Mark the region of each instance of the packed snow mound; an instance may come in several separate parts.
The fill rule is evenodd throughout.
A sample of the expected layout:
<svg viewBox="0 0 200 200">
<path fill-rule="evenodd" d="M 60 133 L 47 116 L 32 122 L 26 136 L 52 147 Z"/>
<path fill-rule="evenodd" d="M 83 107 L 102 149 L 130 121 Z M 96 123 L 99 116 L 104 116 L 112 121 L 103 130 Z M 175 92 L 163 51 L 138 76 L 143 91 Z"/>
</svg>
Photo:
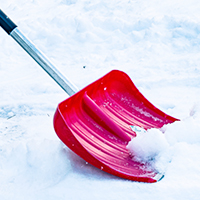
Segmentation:
<svg viewBox="0 0 200 200">
<path fill-rule="evenodd" d="M 199 107 L 195 106 L 190 112 L 188 117 L 179 121 L 173 122 L 175 123 L 165 125 L 160 129 L 156 129 L 154 128 L 147 130 L 141 128 L 136 126 L 132 126 L 132 130 L 136 133 L 136 137 L 132 138 L 132 140 L 128 143 L 127 148 L 130 152 L 130 153 L 134 160 L 144 163 L 148 163 L 152 167 L 159 171 L 161 173 L 165 173 L 167 166 L 172 160 L 176 153 L 177 149 L 186 149 L 189 145 L 191 149 L 200 143 L 200 126 L 199 122 L 200 120 L 199 111 Z M 185 152 L 183 150 L 182 154 L 183 158 L 185 156 Z"/>
<path fill-rule="evenodd" d="M 141 130 L 139 134 L 137 132 L 137 136 L 135 137 L 128 143 L 127 148 L 130 152 L 134 159 L 141 162 L 146 162 L 154 160 L 164 151 L 169 147 L 169 145 L 163 133 L 158 129 L 153 128 L 146 131 L 145 130 Z"/>
</svg>

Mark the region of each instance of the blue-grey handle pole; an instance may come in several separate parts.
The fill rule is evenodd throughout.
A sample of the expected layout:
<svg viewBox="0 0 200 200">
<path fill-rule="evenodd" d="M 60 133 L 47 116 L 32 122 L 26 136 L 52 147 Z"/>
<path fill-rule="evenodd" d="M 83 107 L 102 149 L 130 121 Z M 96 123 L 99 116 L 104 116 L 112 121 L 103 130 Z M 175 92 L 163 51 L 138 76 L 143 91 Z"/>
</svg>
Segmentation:
<svg viewBox="0 0 200 200">
<path fill-rule="evenodd" d="M 26 37 L 25 36 L 13 22 L 5 15 L 1 9 L 0 10 L 0 25 L 23 49 L 40 65 L 60 86 L 66 93 L 70 96 L 76 93 L 79 90 L 60 72 L 36 46 Z"/>
</svg>

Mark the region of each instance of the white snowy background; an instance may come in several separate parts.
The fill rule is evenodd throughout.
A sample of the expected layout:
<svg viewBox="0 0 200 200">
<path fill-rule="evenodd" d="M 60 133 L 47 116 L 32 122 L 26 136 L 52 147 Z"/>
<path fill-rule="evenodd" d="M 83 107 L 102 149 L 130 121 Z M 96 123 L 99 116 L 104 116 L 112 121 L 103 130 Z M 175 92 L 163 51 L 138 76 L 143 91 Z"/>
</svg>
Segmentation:
<svg viewBox="0 0 200 200">
<path fill-rule="evenodd" d="M 165 135 L 162 139 L 167 145 L 163 152 L 159 152 L 162 148 L 156 150 L 159 157 L 158 166 L 166 176 L 160 181 L 153 184 L 141 183 L 124 180 L 113 176 L 101 171 L 86 163 L 63 145 L 56 135 L 53 128 L 53 116 L 59 102 L 69 97 L 21 48 L 18 44 L 0 28 L 0 200 L 21 200 L 26 199 L 33 200 L 37 199 L 44 200 L 91 200 L 130 200 L 155 199 L 153 200 L 200 199 L 200 0 L 194 0 L 139 0 L 14 0 L 0 0 L 0 7 L 19 27 L 22 32 L 33 41 L 72 82 L 80 89 L 99 78 L 113 69 L 119 69 L 127 73 L 144 96 L 157 107 L 168 114 L 182 120 L 166 127 L 165 128 Z M 149 138 L 149 145 L 154 141 Z"/>
</svg>

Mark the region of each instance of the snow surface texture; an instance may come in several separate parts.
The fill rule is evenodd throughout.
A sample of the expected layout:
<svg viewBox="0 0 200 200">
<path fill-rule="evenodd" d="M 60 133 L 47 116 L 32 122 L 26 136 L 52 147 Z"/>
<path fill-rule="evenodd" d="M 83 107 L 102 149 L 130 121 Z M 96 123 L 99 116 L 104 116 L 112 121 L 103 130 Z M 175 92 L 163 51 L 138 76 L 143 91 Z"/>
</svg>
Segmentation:
<svg viewBox="0 0 200 200">
<path fill-rule="evenodd" d="M 185 1 L 181 0 L 151 0 L 115 0 L 111 1 L 103 0 L 30 0 L 1 0 L 1 8 L 39 48 L 54 62 L 57 67 L 77 85 L 80 89 L 113 69 L 118 69 L 127 73 L 145 97 L 161 110 L 182 120 L 170 125 L 163 127 L 164 136 L 158 136 L 159 134 L 153 131 L 150 135 L 167 146 L 159 146 L 151 156 L 155 161 L 157 168 L 165 173 L 165 177 L 160 182 L 153 184 L 139 183 L 120 179 L 96 169 L 77 156 L 61 143 L 53 129 L 53 115 L 58 103 L 68 97 L 47 74 L 23 51 L 20 46 L 2 30 L 0 30 L 0 178 L 0 200 L 46 199 L 50 200 L 105 199 L 114 200 L 167 199 L 199 199 L 200 193 L 200 82 L 200 1 L 196 0 Z M 151 147 L 152 137 L 147 142 L 147 147 Z"/>
</svg>

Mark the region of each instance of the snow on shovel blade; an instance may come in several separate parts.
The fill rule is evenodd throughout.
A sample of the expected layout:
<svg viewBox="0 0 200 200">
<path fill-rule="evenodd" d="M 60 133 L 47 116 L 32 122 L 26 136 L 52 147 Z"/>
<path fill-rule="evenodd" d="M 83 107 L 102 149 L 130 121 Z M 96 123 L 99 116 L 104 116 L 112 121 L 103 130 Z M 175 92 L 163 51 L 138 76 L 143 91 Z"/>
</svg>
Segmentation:
<svg viewBox="0 0 200 200">
<path fill-rule="evenodd" d="M 159 173 L 150 169 L 144 164 L 134 161 L 130 155 L 126 147 L 131 138 L 136 136 L 136 133 L 132 131 L 131 126 L 139 126 L 145 129 L 154 128 L 159 128 L 166 124 L 176 121 L 176 119 L 162 112 L 149 102 L 139 91 L 128 76 L 124 73 L 120 71 L 114 70 L 109 73 L 59 104 L 54 117 L 54 124 L 55 130 L 58 136 L 70 149 L 89 163 L 102 170 L 111 174 L 130 180 L 145 182 L 157 182 L 162 177 Z"/>
</svg>

